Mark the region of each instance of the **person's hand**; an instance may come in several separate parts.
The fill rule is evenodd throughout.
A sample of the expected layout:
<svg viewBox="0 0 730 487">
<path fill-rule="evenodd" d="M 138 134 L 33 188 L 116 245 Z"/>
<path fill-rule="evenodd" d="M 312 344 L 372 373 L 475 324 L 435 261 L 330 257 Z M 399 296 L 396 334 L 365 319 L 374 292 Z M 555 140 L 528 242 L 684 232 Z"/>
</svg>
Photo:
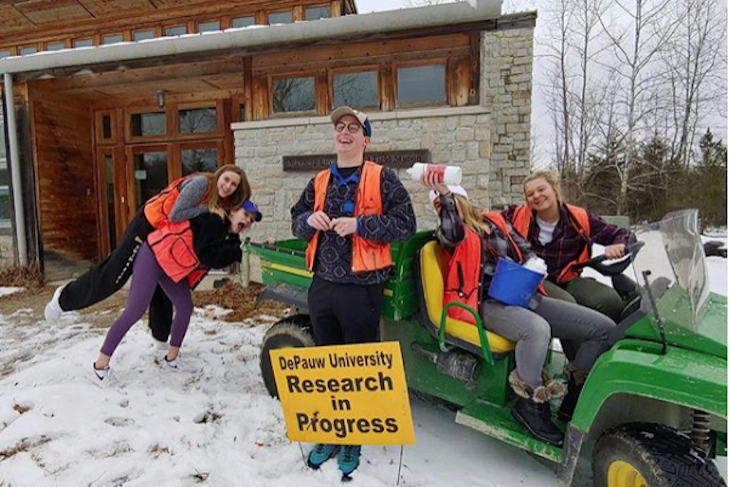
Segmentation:
<svg viewBox="0 0 730 487">
<path fill-rule="evenodd" d="M 351 217 L 340 217 L 332 220 L 332 228 L 338 235 L 342 237 L 355 233 L 357 230 L 357 218 Z"/>
<path fill-rule="evenodd" d="M 327 214 L 321 211 L 313 213 L 307 220 L 307 222 L 310 226 L 316 230 L 325 231 L 329 231 L 332 227 L 332 222 Z"/>
<path fill-rule="evenodd" d="M 430 190 L 435 190 L 441 195 L 445 195 L 449 193 L 449 189 L 446 185 L 439 181 L 441 176 L 435 172 L 431 172 L 427 171 L 422 174 L 420 179 L 421 185 Z"/>
<path fill-rule="evenodd" d="M 623 257 L 625 253 L 626 247 L 624 244 L 615 244 L 606 247 L 604 252 L 606 257 L 610 260 L 619 259 Z"/>
</svg>

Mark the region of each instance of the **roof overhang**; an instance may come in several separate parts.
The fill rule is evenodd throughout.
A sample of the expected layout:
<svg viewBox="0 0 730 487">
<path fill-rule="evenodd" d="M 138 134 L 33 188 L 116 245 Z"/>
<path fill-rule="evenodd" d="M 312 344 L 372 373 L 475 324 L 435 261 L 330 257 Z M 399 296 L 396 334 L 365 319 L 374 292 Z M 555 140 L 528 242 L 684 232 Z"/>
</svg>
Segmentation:
<svg viewBox="0 0 730 487">
<path fill-rule="evenodd" d="M 500 16 L 501 0 L 476 0 L 476 2 L 463 2 L 339 17 L 284 25 L 256 26 L 219 32 L 158 38 L 144 41 L 64 50 L 0 59 L 0 74 L 7 73 L 15 75 L 20 79 L 33 79 L 42 75 L 65 76 L 87 68 L 99 72 L 166 64 L 174 62 L 203 60 L 218 55 L 238 56 L 281 51 L 311 46 L 446 34 L 460 32 L 490 30 L 520 26 L 535 26 L 536 12 Z"/>
</svg>

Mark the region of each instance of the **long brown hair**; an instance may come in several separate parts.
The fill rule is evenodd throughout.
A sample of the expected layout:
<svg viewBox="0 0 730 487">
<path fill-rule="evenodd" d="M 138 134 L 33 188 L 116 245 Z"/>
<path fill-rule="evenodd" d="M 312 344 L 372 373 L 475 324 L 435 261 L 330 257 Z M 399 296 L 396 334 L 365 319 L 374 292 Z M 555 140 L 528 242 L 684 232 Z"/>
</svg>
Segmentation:
<svg viewBox="0 0 730 487">
<path fill-rule="evenodd" d="M 251 189 L 245 173 L 240 167 L 232 164 L 221 166 L 215 173 L 203 173 L 208 179 L 208 190 L 204 202 L 208 208 L 209 212 L 223 216 L 227 211 L 238 206 L 251 197 Z M 223 199 L 220 198 L 217 187 L 217 183 L 219 179 L 224 172 L 232 172 L 240 176 L 241 181 L 233 194 Z"/>
<path fill-rule="evenodd" d="M 560 177 L 557 172 L 553 170 L 543 169 L 530 173 L 525 179 L 523 183 L 523 193 L 527 199 L 526 191 L 525 191 L 527 183 L 541 178 L 545 180 L 551 187 L 555 193 L 557 202 L 560 207 L 562 200 Z"/>
<path fill-rule="evenodd" d="M 454 194 L 455 201 L 466 226 L 472 230 L 480 236 L 487 232 L 485 228 L 486 221 L 483 215 L 485 210 L 475 205 L 473 205 L 463 196 Z"/>
</svg>

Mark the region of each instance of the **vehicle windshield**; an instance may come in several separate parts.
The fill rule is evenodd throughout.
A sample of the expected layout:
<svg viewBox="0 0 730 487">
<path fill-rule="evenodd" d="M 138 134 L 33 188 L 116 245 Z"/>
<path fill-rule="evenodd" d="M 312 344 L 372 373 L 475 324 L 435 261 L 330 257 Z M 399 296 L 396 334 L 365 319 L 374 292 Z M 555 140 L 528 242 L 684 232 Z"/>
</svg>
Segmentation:
<svg viewBox="0 0 730 487">
<path fill-rule="evenodd" d="M 658 307 L 659 317 L 697 332 L 710 293 L 708 272 L 699 229 L 697 210 L 683 210 L 667 214 L 660 222 L 650 224 L 634 232 L 637 239 L 646 243 L 634 260 L 633 266 L 636 281 L 644 287 L 649 283 L 654 297 L 657 301 L 669 291 L 672 299 L 663 299 Z M 652 306 L 645 292 L 642 309 L 653 314 Z"/>
</svg>

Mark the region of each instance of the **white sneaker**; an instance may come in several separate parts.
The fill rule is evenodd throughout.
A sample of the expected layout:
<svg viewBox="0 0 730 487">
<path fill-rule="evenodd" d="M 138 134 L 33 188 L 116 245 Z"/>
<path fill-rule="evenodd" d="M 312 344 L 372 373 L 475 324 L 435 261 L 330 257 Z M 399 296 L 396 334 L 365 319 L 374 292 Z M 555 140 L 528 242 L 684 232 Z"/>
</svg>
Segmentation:
<svg viewBox="0 0 730 487">
<path fill-rule="evenodd" d="M 45 308 L 44 312 L 44 316 L 47 322 L 54 323 L 58 321 L 61 317 L 64 312 L 59 303 L 60 295 L 62 291 L 66 285 L 64 284 L 56 289 L 51 299 Z"/>
<path fill-rule="evenodd" d="M 92 375 L 91 377 L 92 381 L 100 385 L 106 386 L 113 381 L 113 376 L 109 365 L 102 369 L 97 369 L 95 363 L 92 363 Z"/>
<path fill-rule="evenodd" d="M 174 359 L 170 361 L 168 361 L 167 356 L 166 354 L 163 358 L 163 362 L 166 367 L 171 369 L 178 370 L 182 369 L 183 365 L 179 355 Z"/>
<path fill-rule="evenodd" d="M 156 339 L 153 335 L 152 338 L 153 342 L 156 350 L 165 351 L 167 351 L 168 347 L 168 345 L 167 341 L 163 341 Z"/>
</svg>

